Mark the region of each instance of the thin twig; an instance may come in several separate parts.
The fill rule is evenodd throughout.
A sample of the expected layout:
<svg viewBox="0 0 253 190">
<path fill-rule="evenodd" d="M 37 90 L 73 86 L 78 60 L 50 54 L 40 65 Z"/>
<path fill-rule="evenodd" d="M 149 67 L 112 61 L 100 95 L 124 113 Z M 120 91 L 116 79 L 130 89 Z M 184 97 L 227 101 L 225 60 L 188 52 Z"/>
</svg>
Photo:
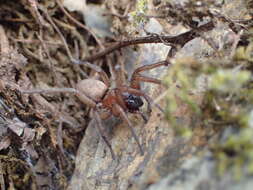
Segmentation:
<svg viewBox="0 0 253 190">
<path fill-rule="evenodd" d="M 94 32 L 83 24 L 70 15 L 65 9 L 59 0 L 56 0 L 57 3 L 60 8 L 68 18 L 80 27 L 82 28 L 91 34 L 101 48 L 104 49 L 104 46 L 100 40 L 99 40 Z"/>
<path fill-rule="evenodd" d="M 128 17 L 128 13 L 130 9 L 131 5 L 130 3 L 128 4 L 127 5 L 123 14 L 124 15 L 119 14 L 115 8 L 114 4 L 116 3 L 112 3 L 111 8 L 110 6 L 111 13 L 107 13 L 103 15 L 110 15 L 115 16 L 122 19 L 127 19 Z"/>
<path fill-rule="evenodd" d="M 233 20 L 228 16 L 216 10 L 211 10 L 210 13 L 216 18 L 222 22 L 226 22 L 230 28 L 234 33 L 238 33 L 241 29 L 245 29 L 246 31 L 247 27 L 246 26 L 248 22 L 249 21 L 252 19 L 248 20 Z"/>
<path fill-rule="evenodd" d="M 0 52 L 1 54 L 5 54 L 7 55 L 11 51 L 9 43 L 8 38 L 6 34 L 3 26 L 1 24 L 0 26 L 0 40 L 1 38 L 0 47 Z"/>
<path fill-rule="evenodd" d="M 42 26 L 43 26 L 47 27 L 48 25 L 47 21 L 46 23 L 45 21 L 41 15 L 38 10 L 38 4 L 37 0 L 28 0 L 28 2 L 29 2 L 32 9 L 30 9 L 31 13 L 39 25 L 40 24 Z"/>
<path fill-rule="evenodd" d="M 42 47 L 48 58 L 50 65 L 51 73 L 55 84 L 56 82 L 57 86 L 61 86 L 59 84 L 59 80 L 57 80 L 57 77 L 55 69 L 53 62 L 53 61 L 49 52 L 49 50 L 47 46 L 42 38 L 42 30 L 39 35 L 37 32 L 36 34 L 38 38 L 41 43 Z"/>
<path fill-rule="evenodd" d="M 165 43 L 163 42 L 170 43 L 176 45 L 183 46 L 188 42 L 193 39 L 200 36 L 199 32 L 204 32 L 212 30 L 214 27 L 214 23 L 211 21 L 209 22 L 189 31 L 178 35 L 176 36 L 169 36 L 165 35 L 155 36 L 157 35 L 142 37 L 138 37 L 133 39 L 129 39 L 117 42 L 116 42 L 112 45 L 106 49 L 101 51 L 96 54 L 86 58 L 82 61 L 88 61 L 90 62 L 98 59 L 114 51 L 122 48 L 127 46 L 140 44 L 149 43 Z"/>
<path fill-rule="evenodd" d="M 2 166 L 3 164 L 1 160 L 0 163 L 0 178 L 1 190 L 5 190 L 6 188 L 5 187 L 4 174 L 5 173 Z"/>
<path fill-rule="evenodd" d="M 40 40 L 36 40 L 24 39 L 19 39 L 11 38 L 11 40 L 15 41 L 13 42 L 18 42 L 30 44 L 35 44 L 36 43 L 37 44 L 42 42 Z M 60 42 L 47 41 L 43 40 L 44 43 L 47 44 L 58 46 L 62 45 L 62 43 Z"/>
<path fill-rule="evenodd" d="M 19 18 L 0 18 L 0 22 L 7 22 L 8 24 L 8 22 L 23 23 L 32 23 L 35 21 L 33 19 L 29 19 Z"/>
<path fill-rule="evenodd" d="M 45 15 L 47 19 L 59 35 L 64 45 L 70 60 L 74 59 L 73 58 L 73 57 L 68 46 L 65 38 L 59 29 L 53 21 L 49 14 L 48 13 L 46 9 L 45 10 L 42 6 L 38 7 L 42 10 Z"/>
<path fill-rule="evenodd" d="M 211 38 L 209 38 L 204 35 L 200 33 L 200 37 L 214 50 L 217 55 L 220 55 L 219 51 L 218 44 L 216 44 L 214 40 Z"/>
<path fill-rule="evenodd" d="M 232 57 L 234 54 L 235 56 L 236 48 L 240 40 L 243 33 L 243 31 L 242 29 L 240 32 L 237 33 L 239 34 L 235 34 L 234 39 L 234 41 L 232 45 L 231 50 L 230 56 Z"/>
<path fill-rule="evenodd" d="M 31 94 L 38 93 L 36 94 L 49 93 L 72 93 L 76 94 L 79 92 L 76 89 L 72 88 L 49 88 L 47 89 L 40 89 L 24 90 L 20 89 L 20 92 L 23 94 Z"/>
</svg>

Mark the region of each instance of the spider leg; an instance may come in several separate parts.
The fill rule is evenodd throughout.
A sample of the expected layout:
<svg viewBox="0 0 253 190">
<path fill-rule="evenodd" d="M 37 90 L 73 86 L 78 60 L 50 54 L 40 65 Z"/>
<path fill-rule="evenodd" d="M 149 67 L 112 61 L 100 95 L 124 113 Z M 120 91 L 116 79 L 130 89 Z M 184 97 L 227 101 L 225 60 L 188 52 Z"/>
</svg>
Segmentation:
<svg viewBox="0 0 253 190">
<path fill-rule="evenodd" d="M 147 117 L 142 111 L 138 110 L 137 112 L 136 110 L 136 113 L 141 115 L 142 119 L 143 119 L 145 124 L 148 122 L 148 118 Z"/>
<path fill-rule="evenodd" d="M 127 116 L 123 109 L 117 104 L 116 103 L 113 107 L 114 110 L 118 113 L 119 113 L 120 118 L 125 122 L 126 122 L 128 126 L 131 131 L 132 135 L 134 138 L 140 150 L 142 156 L 144 153 L 144 152 L 141 145 L 139 140 L 130 121 Z"/>
<path fill-rule="evenodd" d="M 111 153 L 112 159 L 115 160 L 115 158 L 116 158 L 113 150 L 110 143 L 107 139 L 102 129 L 103 128 L 102 121 L 97 111 L 93 109 L 94 118 L 95 118 L 97 125 L 95 125 L 101 137 L 105 143 L 108 147 Z"/>
<path fill-rule="evenodd" d="M 35 94 L 52 93 L 72 93 L 76 95 L 80 100 L 81 101 L 85 104 L 93 108 L 96 106 L 96 102 L 92 100 L 92 99 L 88 97 L 84 94 L 73 88 L 51 88 L 47 89 L 38 89 L 26 90 L 22 90 L 21 88 L 20 92 L 23 94 Z"/>
<path fill-rule="evenodd" d="M 154 68 L 162 66 L 168 66 L 170 64 L 166 59 L 165 61 L 161 61 L 156 63 L 151 64 L 142 66 L 138 68 L 134 71 L 133 75 L 138 74 L 140 72 L 153 69 Z"/>
<path fill-rule="evenodd" d="M 49 93 L 75 93 L 73 94 L 77 93 L 77 90 L 73 88 L 50 88 L 48 89 L 38 89 L 26 90 L 20 89 L 20 92 L 24 94 L 31 94 L 38 93 L 36 94 Z"/>
<path fill-rule="evenodd" d="M 89 68 L 99 73 L 102 80 L 108 88 L 110 84 L 110 81 L 106 73 L 98 66 L 85 61 L 85 62 L 75 59 L 70 60 L 73 62 L 71 63 L 82 65 L 84 65 Z"/>
<path fill-rule="evenodd" d="M 168 66 L 170 64 L 166 59 L 165 61 L 161 61 L 153 64 L 147 65 L 145 65 L 136 69 L 133 74 L 131 78 L 131 87 L 136 89 L 140 89 L 140 81 L 147 82 L 155 83 L 157 84 L 161 84 L 161 82 L 160 80 L 149 77 L 147 77 L 143 76 L 139 73 L 148 70 L 150 70 L 157 67 L 164 66 Z"/>
<path fill-rule="evenodd" d="M 139 84 L 142 80 L 142 82 L 146 82 L 153 83 L 161 85 L 162 84 L 161 80 L 155 78 L 144 76 L 140 74 L 137 75 L 133 78 L 135 79 L 131 81 L 131 88 L 140 89 L 140 84 Z"/>
</svg>

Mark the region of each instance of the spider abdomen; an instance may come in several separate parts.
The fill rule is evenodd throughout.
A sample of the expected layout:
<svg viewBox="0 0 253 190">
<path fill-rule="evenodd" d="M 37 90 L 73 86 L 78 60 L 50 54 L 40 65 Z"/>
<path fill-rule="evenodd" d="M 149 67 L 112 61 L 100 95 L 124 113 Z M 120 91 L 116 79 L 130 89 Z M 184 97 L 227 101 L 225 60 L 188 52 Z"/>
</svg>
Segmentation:
<svg viewBox="0 0 253 190">
<path fill-rule="evenodd" d="M 108 88 L 103 82 L 98 80 L 92 79 L 85 79 L 81 81 L 76 85 L 76 89 L 84 94 L 90 98 L 97 102 L 101 101 L 101 99 L 104 95 Z"/>
</svg>

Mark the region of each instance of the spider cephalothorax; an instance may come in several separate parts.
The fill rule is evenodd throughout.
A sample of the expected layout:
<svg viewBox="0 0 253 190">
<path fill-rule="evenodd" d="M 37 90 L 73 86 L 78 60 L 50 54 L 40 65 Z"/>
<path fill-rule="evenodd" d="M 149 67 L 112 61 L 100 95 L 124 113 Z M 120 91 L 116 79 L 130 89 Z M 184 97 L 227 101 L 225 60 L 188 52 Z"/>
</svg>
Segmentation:
<svg viewBox="0 0 253 190">
<path fill-rule="evenodd" d="M 100 117 L 98 109 L 103 108 L 107 110 L 113 115 L 121 118 L 125 122 L 126 122 L 133 136 L 139 147 L 141 154 L 144 154 L 142 147 L 131 123 L 127 116 L 127 112 L 133 113 L 142 114 L 143 119 L 147 120 L 139 109 L 143 104 L 142 97 L 147 101 L 148 107 L 148 112 L 151 113 L 151 104 L 153 104 L 159 108 L 162 112 L 162 109 L 158 105 L 154 103 L 150 97 L 140 89 L 140 82 L 148 82 L 157 84 L 161 84 L 161 81 L 157 79 L 141 75 L 140 72 L 162 66 L 166 66 L 170 63 L 167 61 L 163 61 L 149 65 L 142 66 L 136 69 L 133 74 L 130 81 L 130 87 L 125 84 L 117 84 L 115 88 L 110 89 L 110 82 L 109 78 L 105 72 L 99 67 L 90 63 L 86 62 L 82 62 L 78 60 L 73 60 L 73 63 L 78 64 L 82 64 L 88 67 L 97 72 L 100 76 L 101 81 L 94 79 L 85 79 L 81 81 L 77 84 L 75 89 L 73 88 L 55 88 L 44 90 L 31 90 L 27 91 L 23 90 L 22 93 L 34 93 L 57 92 L 68 92 L 75 93 L 80 100 L 82 102 L 92 108 L 92 112 L 97 124 L 96 126 L 102 138 L 105 142 L 109 148 L 113 159 L 115 159 L 115 155 L 110 144 L 106 138 L 103 134 L 101 117 Z"/>
</svg>

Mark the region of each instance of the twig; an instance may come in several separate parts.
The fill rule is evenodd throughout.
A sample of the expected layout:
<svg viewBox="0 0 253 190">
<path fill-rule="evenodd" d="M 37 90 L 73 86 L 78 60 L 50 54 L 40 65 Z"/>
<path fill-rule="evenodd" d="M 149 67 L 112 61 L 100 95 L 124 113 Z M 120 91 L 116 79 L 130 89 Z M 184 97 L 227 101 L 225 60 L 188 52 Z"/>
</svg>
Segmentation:
<svg viewBox="0 0 253 190">
<path fill-rule="evenodd" d="M 99 40 L 94 32 L 83 24 L 70 15 L 65 9 L 59 0 L 56 0 L 57 3 L 60 8 L 64 13 L 67 17 L 80 27 L 82 28 L 91 34 L 101 48 L 104 49 L 104 46 L 100 40 Z"/>
<path fill-rule="evenodd" d="M 48 89 L 40 89 L 24 90 L 20 89 L 20 92 L 24 94 L 30 94 L 39 93 L 37 94 L 46 93 L 72 93 L 76 94 L 79 92 L 76 89 L 72 88 L 50 88 Z"/>
<path fill-rule="evenodd" d="M 5 186 L 4 175 L 4 171 L 2 166 L 3 164 L 1 160 L 0 163 L 0 180 L 1 190 L 5 190 L 6 189 Z"/>
<path fill-rule="evenodd" d="M 39 40 L 35 40 L 25 39 L 11 38 L 11 40 L 15 41 L 13 42 L 18 42 L 30 44 L 37 44 L 42 42 Z M 47 41 L 43 40 L 44 43 L 47 44 L 58 46 L 59 46 L 63 44 L 60 42 Z"/>
<path fill-rule="evenodd" d="M 115 8 L 114 4 L 116 3 L 112 3 L 112 5 L 110 7 L 111 13 L 107 13 L 103 15 L 110 15 L 115 16 L 122 19 L 127 19 L 128 17 L 128 13 L 130 9 L 131 5 L 130 3 L 128 4 L 127 5 L 123 14 L 124 15 L 119 14 Z"/>
<path fill-rule="evenodd" d="M 106 49 L 101 51 L 96 54 L 86 58 L 82 61 L 88 61 L 90 62 L 98 59 L 114 51 L 122 48 L 127 46 L 140 44 L 147 43 L 165 43 L 163 42 L 170 43 L 176 45 L 183 46 L 188 42 L 193 39 L 200 36 L 199 32 L 204 32 L 212 30 L 214 27 L 214 23 L 211 21 L 209 22 L 189 31 L 178 35 L 176 36 L 170 36 L 164 35 L 156 36 L 137 37 L 138 38 L 124 40 L 122 41 L 116 42 L 112 45 Z"/>
<path fill-rule="evenodd" d="M 234 41 L 231 48 L 231 52 L 230 55 L 231 57 L 235 55 L 236 49 L 237 46 L 240 40 L 243 33 L 243 31 L 242 29 L 240 32 L 237 33 L 239 34 L 235 34 Z"/>
<path fill-rule="evenodd" d="M 0 18 L 0 22 L 10 22 L 25 23 L 32 23 L 35 22 L 31 19 L 16 18 Z"/>
<path fill-rule="evenodd" d="M 31 13 L 39 25 L 40 24 L 42 26 L 46 26 L 47 28 L 48 24 L 48 22 L 47 24 L 41 15 L 38 10 L 38 4 L 37 0 L 28 0 L 28 2 L 29 2 L 32 9 L 30 9 Z"/>
<path fill-rule="evenodd" d="M 200 37 L 214 50 L 216 54 L 220 56 L 218 44 L 216 44 L 214 40 L 211 38 L 209 38 L 204 35 L 200 33 Z"/>
<path fill-rule="evenodd" d="M 53 21 L 49 14 L 48 13 L 46 9 L 45 10 L 42 6 L 38 7 L 42 10 L 45 15 L 47 19 L 59 35 L 64 45 L 70 60 L 74 59 L 73 58 L 73 57 L 68 46 L 65 38 L 59 29 Z"/>
<path fill-rule="evenodd" d="M 50 65 L 51 73 L 54 80 L 54 82 L 55 84 L 56 82 L 57 86 L 61 86 L 59 84 L 59 80 L 57 80 L 57 77 L 54 65 L 50 54 L 47 46 L 42 38 L 42 30 L 39 35 L 37 32 L 36 34 L 38 38 L 41 43 L 42 47 L 48 58 Z"/>
<path fill-rule="evenodd" d="M 234 20 L 232 19 L 228 16 L 216 10 L 210 10 L 210 12 L 214 17 L 223 22 L 224 22 L 228 23 L 228 25 L 233 32 L 237 34 L 237 33 L 241 31 L 239 30 L 245 29 L 245 30 L 247 29 L 246 25 L 249 24 L 250 21 L 252 21 L 252 19 L 246 20 Z"/>
<path fill-rule="evenodd" d="M 6 54 L 10 53 L 10 49 L 11 51 L 9 43 L 8 38 L 6 35 L 5 31 L 2 25 L 0 25 L 0 40 L 1 38 L 0 47 L 0 54 Z"/>
</svg>

